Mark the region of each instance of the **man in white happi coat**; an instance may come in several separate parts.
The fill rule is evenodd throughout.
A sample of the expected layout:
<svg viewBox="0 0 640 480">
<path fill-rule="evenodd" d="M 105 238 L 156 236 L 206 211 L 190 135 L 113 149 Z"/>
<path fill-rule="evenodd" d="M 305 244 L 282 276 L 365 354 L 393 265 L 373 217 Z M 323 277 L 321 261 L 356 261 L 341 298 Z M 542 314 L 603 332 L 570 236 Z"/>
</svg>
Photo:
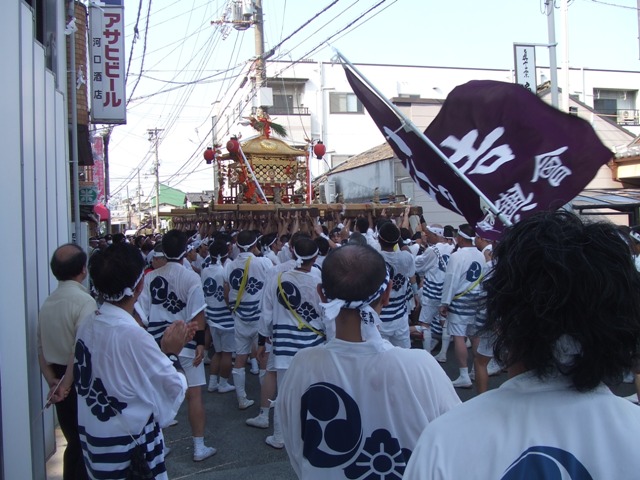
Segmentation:
<svg viewBox="0 0 640 480">
<path fill-rule="evenodd" d="M 203 360 L 204 356 L 205 309 L 206 305 L 200 277 L 197 273 L 184 267 L 182 262 L 186 249 L 187 238 L 185 233 L 177 230 L 171 230 L 164 235 L 162 242 L 167 264 L 145 275 L 143 291 L 135 305 L 135 311 L 149 332 L 159 343 L 168 326 L 177 321 L 183 321 L 194 324 L 196 332 L 193 341 L 189 342 L 179 353 L 179 358 L 185 373 L 189 387 L 186 395 L 188 410 L 188 415 L 193 437 L 194 450 L 193 461 L 201 461 L 216 453 L 216 449 L 204 445 L 205 413 L 202 396 L 202 387 L 206 382 Z"/>
<path fill-rule="evenodd" d="M 456 239 L 458 250 L 451 254 L 445 274 L 439 311 L 442 316 L 446 318 L 446 327 L 454 342 L 455 353 L 459 368 L 459 377 L 453 381 L 453 386 L 461 388 L 470 388 L 472 384 L 468 371 L 468 353 L 465 339 L 475 333 L 474 324 L 481 288 L 484 261 L 484 256 L 473 244 L 475 233 L 471 226 L 467 224 L 461 224 Z"/>
<path fill-rule="evenodd" d="M 418 287 L 416 283 L 414 257 L 409 251 L 396 249 L 401 241 L 400 231 L 394 223 L 389 221 L 380 226 L 378 238 L 381 249 L 381 254 L 385 260 L 390 276 L 392 285 L 388 304 L 383 307 L 380 314 L 380 322 L 379 329 L 382 337 L 394 345 L 403 348 L 410 348 L 410 339 L 407 300 L 408 295 L 414 295 L 417 300 Z"/>
<path fill-rule="evenodd" d="M 144 455 L 142 459 L 155 479 L 164 480 L 168 478 L 164 461 L 166 449 L 161 428 L 167 426 L 175 416 L 184 398 L 187 387 L 184 375 L 175 369 L 182 369 L 176 354 L 194 334 L 182 321 L 171 323 L 158 343 L 133 319 L 134 304 L 144 287 L 143 276 L 144 261 L 136 247 L 125 243 L 117 243 L 91 256 L 89 268 L 94 287 L 104 301 L 99 310 L 87 319 L 78 330 L 75 348 L 74 381 L 78 396 L 78 425 L 85 461 L 90 478 L 124 480 L 128 475 L 133 451 L 140 447 Z"/>
<path fill-rule="evenodd" d="M 335 322 L 336 337 L 322 345 L 301 350 L 293 358 L 280 389 L 276 409 L 282 419 L 284 442 L 293 468 L 299 478 L 310 479 L 379 478 L 401 478 L 417 439 L 427 424 L 460 403 L 451 383 L 433 357 L 421 350 L 399 348 L 382 339 L 376 325 L 381 308 L 389 301 L 390 281 L 383 257 L 370 246 L 347 245 L 330 253 L 323 264 L 321 294 L 325 319 Z"/>
<path fill-rule="evenodd" d="M 509 480 L 532 478 L 580 480 L 638 478 L 640 463 L 636 445 L 640 432 L 640 408 L 613 394 L 608 385 L 620 382 L 624 372 L 636 365 L 640 356 L 640 280 L 624 241 L 613 224 L 602 222 L 586 224 L 575 215 L 560 210 L 552 213 L 543 212 L 522 220 L 504 234 L 494 249 L 495 268 L 493 274 L 485 283 L 487 295 L 487 329 L 496 333 L 494 353 L 508 369 L 509 380 L 498 388 L 473 398 L 426 426 L 405 472 L 404 480 L 461 479 L 467 478 Z"/>
<path fill-rule="evenodd" d="M 215 352 L 211 360 L 209 381 L 207 389 L 210 392 L 227 393 L 235 390 L 234 386 L 229 383 L 232 367 L 232 355 L 235 349 L 234 319 L 228 304 L 228 300 L 225 296 L 224 281 L 224 263 L 228 260 L 229 250 L 227 242 L 221 239 L 213 242 L 208 247 L 210 264 L 201 271 L 201 279 L 206 303 L 205 316 L 210 332 Z"/>
<path fill-rule="evenodd" d="M 315 270 L 314 263 L 318 254 L 318 249 L 314 241 L 307 237 L 301 237 L 296 240 L 292 247 L 292 252 L 296 260 L 295 268 L 273 275 L 267 282 L 263 296 L 261 317 L 259 323 L 259 339 L 258 356 L 266 350 L 265 339 L 271 339 L 271 349 L 266 370 L 276 373 L 278 386 L 282 384 L 292 359 L 300 350 L 324 343 L 326 338 L 319 308 L 320 300 L 317 287 L 320 282 L 319 276 L 313 272 Z M 274 412 L 274 434 L 264 439 L 267 444 L 278 449 L 284 446 L 279 411 Z M 268 409 L 261 408 L 260 416 L 252 420 L 256 423 L 262 418 L 268 424 Z M 280 390 L 280 397 L 287 395 L 286 391 Z"/>
<path fill-rule="evenodd" d="M 438 224 L 431 224 L 426 227 L 425 236 L 427 247 L 424 252 L 415 258 L 416 273 L 423 276 L 420 316 L 418 320 L 418 330 L 422 332 L 423 338 L 423 347 L 426 351 L 431 352 L 432 338 L 432 327 L 435 322 L 434 317 L 439 316 L 439 308 L 447 263 L 454 247 L 448 243 L 444 237 L 444 231 L 442 226 Z M 442 342 L 440 354 L 436 358 L 440 361 L 446 361 L 446 355 L 449 344 L 449 337 L 445 329 L 442 329 Z M 439 323 L 438 327 L 442 328 Z"/>
<path fill-rule="evenodd" d="M 262 296 L 265 284 L 274 267 L 270 259 L 256 256 L 260 253 L 257 243 L 258 239 L 254 231 L 244 230 L 239 233 L 236 242 L 240 252 L 233 261 L 226 262 L 224 272 L 225 290 L 234 318 L 236 360 L 232 371 L 239 409 L 243 410 L 253 405 L 254 401 L 247 398 L 245 389 L 246 375 L 245 368 L 252 346 L 257 344 L 258 336 L 258 321 L 260 317 Z"/>
</svg>

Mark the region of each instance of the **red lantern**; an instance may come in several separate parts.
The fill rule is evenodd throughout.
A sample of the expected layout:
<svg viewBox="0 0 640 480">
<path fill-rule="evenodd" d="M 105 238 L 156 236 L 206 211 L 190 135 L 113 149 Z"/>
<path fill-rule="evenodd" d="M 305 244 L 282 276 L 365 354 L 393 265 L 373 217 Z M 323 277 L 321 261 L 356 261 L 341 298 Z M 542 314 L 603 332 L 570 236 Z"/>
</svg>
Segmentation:
<svg viewBox="0 0 640 480">
<path fill-rule="evenodd" d="M 315 156 L 316 154 L 317 159 L 322 159 L 322 158 L 326 152 L 326 148 L 322 141 L 318 141 L 314 147 L 313 149 Z"/>
<path fill-rule="evenodd" d="M 210 165 L 215 158 L 215 154 L 214 150 L 210 147 L 209 148 L 208 146 L 203 155 L 207 165 Z"/>
<path fill-rule="evenodd" d="M 228 141 L 226 146 L 229 153 L 236 153 L 239 151 L 240 147 L 239 141 L 238 141 L 237 137 L 234 136 Z"/>
</svg>

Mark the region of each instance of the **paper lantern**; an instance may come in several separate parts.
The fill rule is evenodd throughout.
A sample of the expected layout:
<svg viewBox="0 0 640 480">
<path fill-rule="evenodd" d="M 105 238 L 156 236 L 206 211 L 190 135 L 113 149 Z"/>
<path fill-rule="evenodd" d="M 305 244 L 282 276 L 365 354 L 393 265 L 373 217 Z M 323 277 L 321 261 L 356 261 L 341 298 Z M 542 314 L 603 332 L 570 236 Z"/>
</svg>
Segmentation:
<svg viewBox="0 0 640 480">
<path fill-rule="evenodd" d="M 316 154 L 317 159 L 322 159 L 322 158 L 326 152 L 326 148 L 322 141 L 318 141 L 314 147 L 313 149 L 315 156 Z"/>
</svg>

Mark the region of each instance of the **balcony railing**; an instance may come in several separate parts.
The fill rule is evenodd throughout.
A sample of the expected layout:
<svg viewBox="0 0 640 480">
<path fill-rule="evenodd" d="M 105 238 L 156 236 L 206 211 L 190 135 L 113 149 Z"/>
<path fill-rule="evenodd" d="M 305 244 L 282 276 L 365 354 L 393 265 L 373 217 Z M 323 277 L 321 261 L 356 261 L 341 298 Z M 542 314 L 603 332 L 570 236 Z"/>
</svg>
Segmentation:
<svg viewBox="0 0 640 480">
<path fill-rule="evenodd" d="M 276 106 L 267 108 L 270 115 L 309 115 L 309 107 L 293 107 L 295 106 L 287 107 L 274 107 Z M 257 108 L 252 106 L 252 115 L 256 115 Z"/>
</svg>

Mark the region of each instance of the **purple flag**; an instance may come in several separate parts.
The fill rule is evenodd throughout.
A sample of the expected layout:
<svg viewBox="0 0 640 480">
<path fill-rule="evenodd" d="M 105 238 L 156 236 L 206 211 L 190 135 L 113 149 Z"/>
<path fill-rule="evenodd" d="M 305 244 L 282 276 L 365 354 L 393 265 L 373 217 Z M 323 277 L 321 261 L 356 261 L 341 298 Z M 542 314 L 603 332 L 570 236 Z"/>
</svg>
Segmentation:
<svg viewBox="0 0 640 480">
<path fill-rule="evenodd" d="M 564 113 L 549 105 L 520 85 L 494 81 L 470 81 L 454 89 L 447 97 L 440 111 L 424 133 L 429 139 L 499 210 L 508 221 L 514 223 L 536 211 L 557 209 L 575 197 L 595 176 L 600 167 L 614 156 L 602 143 L 589 123 L 576 116 Z M 469 224 L 476 226 L 490 238 L 495 238 L 503 228 L 502 222 L 483 212 L 478 194 L 430 147 L 415 133 L 404 126 L 404 121 L 345 65 L 347 78 L 354 91 L 414 180 L 444 207 L 464 216 Z"/>
</svg>

